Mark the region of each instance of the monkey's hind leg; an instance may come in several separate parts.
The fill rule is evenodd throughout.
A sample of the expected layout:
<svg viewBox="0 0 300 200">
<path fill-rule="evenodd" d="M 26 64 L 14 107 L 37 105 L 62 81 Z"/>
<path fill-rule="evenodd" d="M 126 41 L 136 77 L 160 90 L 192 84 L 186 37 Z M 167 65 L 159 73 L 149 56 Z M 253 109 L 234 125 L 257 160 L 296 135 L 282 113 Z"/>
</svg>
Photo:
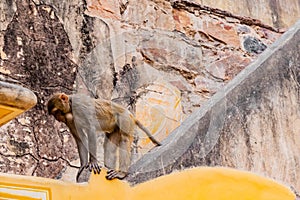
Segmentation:
<svg viewBox="0 0 300 200">
<path fill-rule="evenodd" d="M 105 135 L 104 148 L 104 164 L 107 169 L 108 167 L 108 171 L 113 170 L 111 169 L 116 169 L 116 161 L 118 156 L 117 153 L 118 147 L 120 140 L 119 132 L 117 131 L 115 131 L 111 133 Z"/>
<path fill-rule="evenodd" d="M 118 158 L 119 164 L 119 170 L 113 169 L 108 171 L 107 174 L 106 178 L 109 180 L 115 179 L 116 178 L 121 179 L 125 178 L 128 174 L 128 169 L 130 165 L 131 157 L 131 149 L 132 137 L 129 135 L 121 132 L 120 135 L 121 137 L 119 145 L 119 160 Z"/>
</svg>

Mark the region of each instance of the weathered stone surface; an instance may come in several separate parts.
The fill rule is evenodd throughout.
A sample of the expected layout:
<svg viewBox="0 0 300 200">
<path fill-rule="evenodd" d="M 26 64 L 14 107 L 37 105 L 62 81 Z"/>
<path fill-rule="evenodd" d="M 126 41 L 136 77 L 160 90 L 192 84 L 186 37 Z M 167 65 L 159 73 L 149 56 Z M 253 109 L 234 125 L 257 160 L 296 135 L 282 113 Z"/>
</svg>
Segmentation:
<svg viewBox="0 0 300 200">
<path fill-rule="evenodd" d="M 127 179 L 133 183 L 141 182 L 173 171 L 195 166 L 207 165 L 212 166 L 225 166 L 255 172 L 275 179 L 295 188 L 300 188 L 299 175 L 299 153 L 300 148 L 299 129 L 296 124 L 299 123 L 300 116 L 299 91 L 300 71 L 298 63 L 300 62 L 299 46 L 300 42 L 300 21 L 285 34 L 273 45 L 262 54 L 258 59 L 239 74 L 201 108 L 189 117 L 164 141 L 162 146 L 153 150 L 131 166 L 131 176 Z"/>
<path fill-rule="evenodd" d="M 238 35 L 234 27 L 234 26 L 227 24 L 219 23 L 221 22 L 217 21 L 213 23 L 208 21 L 207 23 L 203 23 L 202 27 L 202 31 L 206 33 L 212 37 L 217 39 L 218 40 L 236 48 L 239 48 L 240 44 L 240 40 Z"/>
<path fill-rule="evenodd" d="M 180 125 L 183 116 L 180 98 L 181 98 L 180 91 L 174 86 L 167 82 L 162 81 L 158 82 L 158 81 L 150 85 L 146 89 L 147 93 L 137 100 L 136 105 L 136 117 L 153 133 L 154 137 L 160 141 L 164 139 L 176 128 Z M 138 133 L 139 140 L 138 145 L 142 147 L 141 153 L 144 153 L 150 149 L 153 145 L 144 133 L 140 132 Z"/>
<path fill-rule="evenodd" d="M 236 75 L 243 69 L 251 62 L 251 58 L 242 55 L 234 54 L 225 54 L 223 58 L 214 62 L 207 66 L 206 67 L 207 72 L 215 78 L 221 80 L 226 80 L 231 79 Z"/>
<path fill-rule="evenodd" d="M 88 0 L 87 3 L 87 10 L 89 15 L 96 15 L 100 17 L 111 19 L 119 20 L 120 18 L 120 12 L 119 5 L 119 1 L 115 0 L 108 1 L 104 1 Z"/>
<path fill-rule="evenodd" d="M 5 31 L 6 28 L 9 23 L 12 19 L 15 12 L 16 6 L 14 2 L 12 1 L 11 1 L 7 3 L 1 3 L 0 6 L 0 10 L 5 10 L 5 12 L 1 12 L 0 17 L 0 30 L 1 32 Z M 0 56 L 1 60 L 7 59 L 7 57 L 4 51 L 3 52 L 4 40 L 4 35 L 2 34 L 0 34 Z"/>
<path fill-rule="evenodd" d="M 154 31 L 156 32 L 143 31 L 140 36 L 143 38 L 139 47 L 142 55 L 150 62 L 154 62 L 154 67 L 159 65 L 162 70 L 167 71 L 173 70 L 182 71 L 187 74 L 200 73 L 202 70 L 202 52 L 199 44 L 188 39 L 181 35 L 174 33 L 168 32 L 164 32 Z"/>
<path fill-rule="evenodd" d="M 111 99 L 124 105 L 132 111 L 136 111 L 136 103 L 145 98 L 157 97 L 154 91 L 150 92 L 147 88 L 157 89 L 155 83 L 163 81 L 172 85 L 172 91 L 181 92 L 178 104 L 182 107 L 172 114 L 170 105 L 174 105 L 174 98 L 168 106 L 158 101 L 146 108 L 157 107 L 170 112 L 173 117 L 180 114 L 183 120 L 204 104 L 207 100 L 246 66 L 249 61 L 255 60 L 258 55 L 254 53 L 248 53 L 243 47 L 244 38 L 251 37 L 256 38 L 268 46 L 280 36 L 273 28 L 249 23 L 232 16 L 199 10 L 198 6 L 190 5 L 179 8 L 172 1 L 164 0 L 145 1 L 131 0 L 109 1 L 51 0 L 39 1 L 22 0 L 18 1 L 0 1 L 0 57 L 0 74 L 18 81 L 33 91 L 39 99 L 36 107 L 0 129 L 1 134 L 5 136 L 0 139 L 0 157 L 5 163 L 0 162 L 0 170 L 28 174 L 74 181 L 79 163 L 78 156 L 74 141 L 67 128 L 46 114 L 45 104 L 50 95 L 58 91 L 69 93 L 78 92 L 97 97 Z M 17 157 L 22 159 L 21 163 L 25 163 L 25 156 L 29 156 L 30 168 L 27 164 L 22 172 L 13 166 Z M 99 139 L 98 157 L 101 164 L 103 159 L 102 138 Z M 164 130 L 169 132 L 177 123 L 165 123 Z M 166 92 L 160 92 L 159 99 L 168 99 L 170 95 Z M 150 124 L 146 119 L 143 123 Z M 167 120 L 160 116 L 163 121 Z M 218 32 L 211 29 L 216 28 Z"/>
<path fill-rule="evenodd" d="M 184 32 L 186 28 L 191 26 L 193 25 L 192 22 L 190 15 L 190 14 L 184 11 L 178 10 L 174 10 L 172 14 L 173 14 L 173 18 L 175 23 L 175 28 L 176 30 Z"/>
<path fill-rule="evenodd" d="M 237 1 L 228 1 L 212 0 L 214 1 L 208 0 L 191 0 L 194 2 L 210 7 L 228 11 L 235 14 L 243 16 L 247 16 L 252 18 L 261 20 L 262 22 L 274 27 L 281 28 L 286 28 L 292 26 L 300 16 L 300 8 L 299 1 L 295 0 L 286 0 L 274 1 L 264 0 L 257 2 L 245 0 Z"/>
<path fill-rule="evenodd" d="M 158 0 L 158 1 L 136 0 L 130 0 L 126 6 L 126 8 L 121 18 L 130 24 L 137 25 L 144 27 L 154 28 L 172 31 L 174 28 L 174 22 L 172 18 L 172 8 L 169 2 L 167 1 L 162 1 Z"/>
<path fill-rule="evenodd" d="M 208 93 L 214 94 L 215 93 L 221 89 L 224 85 L 224 83 L 222 82 L 217 82 L 202 76 L 198 76 L 195 78 L 195 82 L 196 88 L 199 92 Z"/>
<path fill-rule="evenodd" d="M 258 54 L 263 52 L 267 47 L 267 46 L 258 39 L 253 37 L 246 37 L 244 40 L 243 45 L 244 49 L 249 53 L 258 53 Z"/>
<path fill-rule="evenodd" d="M 1 135 L 6 136 L 1 138 L 1 158 L 6 161 L 0 163 L 0 167 L 1 171 L 13 172 L 24 174 L 35 174 L 44 161 L 56 163 L 63 155 L 66 160 L 73 159 L 75 153 L 73 148 L 65 149 L 63 147 L 64 143 L 62 137 L 59 133 L 61 126 L 46 114 L 45 103 L 49 96 L 56 91 L 61 91 L 68 92 L 72 91 L 75 77 L 76 66 L 68 57 L 72 48 L 63 27 L 51 6 L 43 5 L 37 5 L 30 1 L 16 1 L 16 12 L 3 33 L 4 43 L 3 50 L 7 58 L 0 62 L 3 69 L 9 71 L 9 77 L 16 80 L 21 84 L 33 91 L 37 97 L 37 104 L 34 108 L 23 114 L 19 118 L 1 127 Z M 58 173 L 50 173 L 51 170 L 43 170 L 38 174 L 48 177 L 56 177 Z M 22 170 L 17 169 L 21 166 Z M 2 13 L 7 11 L 4 9 Z"/>
</svg>

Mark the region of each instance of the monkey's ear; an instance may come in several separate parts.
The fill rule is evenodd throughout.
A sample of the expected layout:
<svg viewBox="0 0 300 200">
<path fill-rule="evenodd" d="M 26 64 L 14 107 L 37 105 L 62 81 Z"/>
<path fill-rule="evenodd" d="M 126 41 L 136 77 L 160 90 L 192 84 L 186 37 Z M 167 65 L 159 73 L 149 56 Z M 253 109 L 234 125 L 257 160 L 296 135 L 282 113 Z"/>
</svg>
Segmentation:
<svg viewBox="0 0 300 200">
<path fill-rule="evenodd" d="M 68 102 L 69 98 L 68 95 L 67 95 L 63 93 L 58 97 L 63 101 L 66 102 Z"/>
</svg>

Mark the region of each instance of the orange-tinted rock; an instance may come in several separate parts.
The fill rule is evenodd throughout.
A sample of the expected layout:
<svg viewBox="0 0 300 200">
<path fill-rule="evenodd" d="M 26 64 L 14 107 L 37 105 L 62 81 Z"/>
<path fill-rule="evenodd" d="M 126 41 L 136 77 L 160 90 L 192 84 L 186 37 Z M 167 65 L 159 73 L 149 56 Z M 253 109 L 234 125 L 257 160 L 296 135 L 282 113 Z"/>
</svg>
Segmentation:
<svg viewBox="0 0 300 200">
<path fill-rule="evenodd" d="M 122 19 L 130 23 L 131 24 L 140 25 L 141 27 L 156 28 L 164 30 L 168 30 L 170 31 L 174 30 L 174 23 L 172 17 L 172 8 L 169 2 L 165 1 L 160 1 L 138 0 L 131 0 L 130 2 L 129 0 L 127 7 L 122 16 Z"/>
<path fill-rule="evenodd" d="M 238 48 L 240 47 L 240 40 L 238 35 L 235 29 L 235 27 L 225 24 L 216 22 L 212 22 L 208 21 L 203 23 L 203 32 L 204 32 L 212 37 L 217 39 L 231 46 Z"/>
<path fill-rule="evenodd" d="M 236 75 L 243 69 L 251 62 L 251 59 L 247 57 L 243 57 L 235 54 L 232 54 L 219 60 L 213 63 L 206 67 L 206 70 L 213 76 L 220 79 L 225 80 L 231 79 Z"/>
<path fill-rule="evenodd" d="M 173 10 L 172 15 L 173 13 L 173 18 L 175 22 L 175 29 L 179 31 L 183 31 L 184 29 L 184 27 L 189 26 L 191 25 L 191 21 L 188 15 L 188 13 L 180 10 Z"/>
<path fill-rule="evenodd" d="M 140 48 L 143 55 L 149 62 L 153 62 L 159 64 L 161 69 L 171 70 L 172 68 L 181 72 L 181 73 L 190 72 L 201 72 L 203 64 L 202 63 L 202 50 L 200 45 L 196 42 L 188 39 L 180 34 L 176 33 L 160 31 L 154 31 L 152 32 L 143 32 L 141 36 L 143 37 Z"/>
<path fill-rule="evenodd" d="M 147 90 L 149 91 L 146 95 L 141 97 L 136 104 L 136 117 L 153 133 L 154 137 L 161 141 L 173 130 L 180 125 L 182 116 L 181 99 L 180 91 L 177 88 L 166 82 L 156 82 L 149 86 L 148 85 Z M 140 142 L 140 146 L 142 146 L 142 151 L 147 151 L 149 147 L 154 146 L 148 143 L 151 141 L 146 137 L 145 133 L 139 132 Z"/>
<path fill-rule="evenodd" d="M 87 0 L 88 15 L 97 16 L 104 18 L 114 19 L 116 20 L 120 19 L 120 13 L 119 6 L 120 6 L 118 1 L 117 0 L 103 1 L 105 0 L 98 1 L 100 0 Z"/>
</svg>

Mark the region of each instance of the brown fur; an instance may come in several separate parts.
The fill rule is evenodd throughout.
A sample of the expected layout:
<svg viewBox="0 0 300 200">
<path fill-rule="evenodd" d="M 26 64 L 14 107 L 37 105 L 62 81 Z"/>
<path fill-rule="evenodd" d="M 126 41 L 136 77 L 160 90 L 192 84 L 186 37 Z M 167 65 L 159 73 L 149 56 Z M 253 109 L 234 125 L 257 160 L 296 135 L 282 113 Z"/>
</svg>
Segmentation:
<svg viewBox="0 0 300 200">
<path fill-rule="evenodd" d="M 97 148 L 96 139 L 96 132 L 99 131 L 106 134 L 104 145 L 104 163 L 106 167 L 110 169 L 107 175 L 107 179 L 112 179 L 116 178 L 123 179 L 127 174 L 130 163 L 131 151 L 130 149 L 133 138 L 134 130 L 136 126 L 140 127 L 156 145 L 161 145 L 142 124 L 126 109 L 120 105 L 106 100 L 98 99 L 94 99 L 81 95 L 71 95 L 69 96 L 63 93 L 52 95 L 47 104 L 49 114 L 54 116 L 57 120 L 64 123 L 69 127 L 70 131 L 74 137 L 77 144 L 81 165 L 76 178 L 77 181 L 84 167 L 88 167 L 96 173 L 100 173 L 100 167 L 97 162 L 96 157 Z M 119 169 L 116 168 L 118 164 Z"/>
</svg>

